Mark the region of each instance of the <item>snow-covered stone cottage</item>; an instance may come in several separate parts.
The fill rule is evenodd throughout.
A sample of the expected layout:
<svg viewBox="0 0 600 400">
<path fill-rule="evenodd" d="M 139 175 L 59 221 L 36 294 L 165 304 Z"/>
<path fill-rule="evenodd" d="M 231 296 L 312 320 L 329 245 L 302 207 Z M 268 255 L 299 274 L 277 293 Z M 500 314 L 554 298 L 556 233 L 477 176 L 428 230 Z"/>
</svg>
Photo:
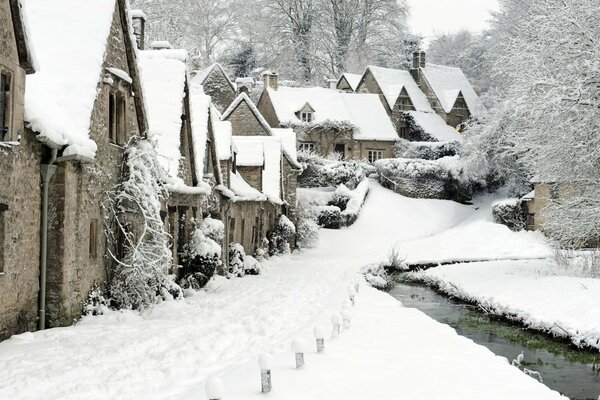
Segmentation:
<svg viewBox="0 0 600 400">
<path fill-rule="evenodd" d="M 124 155 L 124 145 L 134 136 L 146 136 L 147 124 L 143 93 L 138 71 L 135 38 L 131 33 L 126 0 L 87 0 L 84 8 L 78 0 L 27 0 L 24 11 L 29 22 L 31 37 L 39 70 L 28 77 L 25 107 L 25 120 L 30 131 L 41 142 L 45 144 L 41 176 L 48 187 L 48 196 L 42 196 L 42 250 L 46 249 L 43 238 L 47 233 L 47 255 L 43 250 L 40 259 L 40 327 L 69 325 L 79 317 L 86 297 L 95 284 L 102 285 L 107 281 L 111 265 L 110 257 L 105 257 L 108 251 L 119 252 L 118 244 L 110 244 L 104 236 L 103 201 L 105 193 L 119 183 Z"/>
<path fill-rule="evenodd" d="M 336 84 L 336 89 L 340 90 L 345 92 L 352 93 L 356 90 L 359 83 L 362 77 L 360 74 L 343 73 L 339 79 Z"/>
<path fill-rule="evenodd" d="M 296 133 L 298 141 L 298 149 L 304 151 L 312 151 L 325 156 L 337 152 L 344 160 L 365 160 L 373 162 L 383 158 L 394 157 L 394 147 L 398 137 L 391 121 L 377 95 L 346 93 L 335 90 L 316 87 L 312 88 L 301 88 L 279 87 L 273 84 L 273 76 L 265 80 L 265 87 L 258 102 L 258 109 L 272 128 L 292 128 Z"/>
<path fill-rule="evenodd" d="M 445 141 L 462 140 L 459 132 L 462 124 L 472 117 L 477 118 L 485 111 L 483 104 L 467 79 L 459 68 L 449 67 L 426 63 L 424 51 L 413 54 L 413 68 L 409 71 L 396 70 L 374 66 L 367 67 L 356 89 L 356 93 L 369 93 L 378 94 L 382 103 L 393 122 L 399 137 L 413 141 Z"/>
<path fill-rule="evenodd" d="M 198 71 L 193 72 L 192 83 L 202 85 L 205 94 L 211 97 L 213 103 L 221 114 L 230 106 L 237 96 L 237 88 L 221 65 L 217 63 Z"/>
<path fill-rule="evenodd" d="M 20 2 L 16 0 L 1 0 L 0 5 L 0 168 L 2 172 L 0 176 L 0 341 L 13 334 L 35 329 L 37 319 L 38 301 L 40 248 L 41 186 L 40 167 L 42 163 L 43 146 L 30 131 L 26 130 L 24 124 L 26 76 L 35 72 L 27 28 L 24 23 Z"/>
</svg>

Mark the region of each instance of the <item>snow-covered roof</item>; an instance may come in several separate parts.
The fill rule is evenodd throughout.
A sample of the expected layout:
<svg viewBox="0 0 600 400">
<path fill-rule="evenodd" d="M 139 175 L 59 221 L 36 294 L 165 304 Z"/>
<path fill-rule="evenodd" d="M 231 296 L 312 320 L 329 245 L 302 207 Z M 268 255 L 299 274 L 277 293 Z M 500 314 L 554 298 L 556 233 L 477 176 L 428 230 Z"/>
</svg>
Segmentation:
<svg viewBox="0 0 600 400">
<path fill-rule="evenodd" d="M 209 115 L 211 104 L 211 98 L 200 91 L 196 91 L 190 88 L 190 113 L 192 133 L 192 144 L 194 152 L 194 158 L 196 175 L 200 180 L 204 174 L 204 167 L 208 137 L 208 129 Z"/>
<path fill-rule="evenodd" d="M 406 90 L 416 110 L 424 112 L 434 112 L 425 95 L 418 86 L 409 71 L 405 71 L 374 66 L 368 66 L 365 74 L 370 71 L 381 89 L 390 109 L 392 109 L 397 99 L 403 88 Z"/>
<path fill-rule="evenodd" d="M 342 78 L 345 79 L 353 91 L 357 88 L 359 84 L 362 77 L 363 76 L 359 74 L 343 73 L 338 82 L 339 84 L 339 82 Z"/>
<path fill-rule="evenodd" d="M 260 166 L 264 165 L 262 176 L 262 191 L 269 201 L 278 204 L 282 203 L 280 195 L 282 144 L 281 138 L 274 136 L 234 136 L 232 141 L 236 144 L 237 152 L 236 163 L 240 166 Z"/>
<path fill-rule="evenodd" d="M 297 88 L 281 87 L 277 90 L 268 89 L 268 93 L 278 118 L 282 124 L 298 124 L 302 123 L 296 114 L 301 109 L 308 103 L 315 111 L 312 123 L 337 122 L 348 122 L 356 127 L 354 137 L 358 140 L 396 140 L 397 136 L 391 121 L 379 99 L 378 95 L 368 94 L 342 93 L 334 90 L 317 87 L 309 88 Z"/>
<path fill-rule="evenodd" d="M 426 79 L 440 101 L 445 112 L 451 112 L 452 108 L 461 92 L 473 117 L 479 117 L 485 112 L 485 108 L 479 97 L 474 90 L 472 86 L 460 68 L 437 65 L 428 63 L 424 68 L 420 68 L 424 74 Z"/>
<path fill-rule="evenodd" d="M 182 122 L 181 118 L 185 96 L 187 51 L 177 52 L 170 50 L 147 50 L 140 52 L 138 60 L 149 126 L 148 136 L 156 143 L 160 162 L 171 178 L 181 180 L 179 176 L 179 170 L 181 155 L 181 130 Z"/>
<path fill-rule="evenodd" d="M 24 12 L 27 16 L 31 41 L 35 50 L 38 67 L 37 72 L 27 77 L 27 89 L 25 95 L 25 118 L 30 128 L 39 134 L 40 141 L 49 140 L 58 145 L 69 145 L 63 155 L 76 154 L 93 158 L 98 147 L 89 135 L 92 112 L 97 94 L 97 86 L 102 73 L 105 52 L 115 6 L 115 0 L 86 0 L 84 8 L 80 0 L 27 0 L 24 4 Z"/>
<path fill-rule="evenodd" d="M 234 91 L 236 91 L 236 86 L 231 80 L 228 75 L 223 68 L 219 63 L 215 63 L 210 66 L 198 71 L 196 71 L 193 75 L 192 81 L 198 83 L 203 84 L 211 73 L 215 68 L 219 70 L 223 75 Z"/>
<path fill-rule="evenodd" d="M 138 9 L 134 9 L 130 11 L 130 16 L 133 18 L 140 18 L 144 20 L 147 20 L 147 16 L 143 10 Z"/>
<path fill-rule="evenodd" d="M 37 64 L 32 44 L 29 38 L 29 32 L 30 32 L 28 20 L 22 9 L 21 0 L 18 0 L 10 3 L 12 18 L 14 25 L 14 33 L 17 40 L 18 53 L 20 66 L 29 74 L 34 73 L 37 68 Z"/>
<path fill-rule="evenodd" d="M 230 171 L 230 188 L 235 196 L 234 200 L 241 201 L 266 201 L 267 197 L 258 190 L 246 182 L 239 172 L 233 173 L 235 172 Z"/>
<path fill-rule="evenodd" d="M 415 123 L 423 129 L 424 131 L 435 139 L 441 142 L 452 141 L 463 141 L 462 136 L 455 129 L 448 125 L 446 123 L 437 113 L 427 113 L 416 111 L 409 111 L 408 114 L 413 117 Z"/>
<path fill-rule="evenodd" d="M 217 156 L 219 160 L 229 160 L 232 156 L 232 150 L 234 150 L 234 146 L 232 142 L 232 124 L 228 121 L 221 121 L 221 115 L 214 105 L 211 104 L 211 118 L 214 135 L 217 142 L 216 147 Z"/>
<path fill-rule="evenodd" d="M 291 162 L 298 163 L 297 158 L 297 153 L 296 134 L 293 129 L 289 128 L 271 128 L 272 135 L 279 137 L 281 140 L 283 149 L 286 154 L 292 159 Z"/>
</svg>

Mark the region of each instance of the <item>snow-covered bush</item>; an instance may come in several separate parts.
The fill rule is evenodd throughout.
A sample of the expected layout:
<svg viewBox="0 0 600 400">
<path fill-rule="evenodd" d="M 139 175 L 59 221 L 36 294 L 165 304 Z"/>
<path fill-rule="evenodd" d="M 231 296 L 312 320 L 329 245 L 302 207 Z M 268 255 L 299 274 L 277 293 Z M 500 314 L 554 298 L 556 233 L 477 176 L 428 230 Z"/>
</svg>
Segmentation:
<svg viewBox="0 0 600 400">
<path fill-rule="evenodd" d="M 386 271 L 391 272 L 408 271 L 408 267 L 405 262 L 406 260 L 406 256 L 402 250 L 400 243 L 396 243 L 390 248 L 388 252 L 387 259 L 383 266 Z"/>
<path fill-rule="evenodd" d="M 224 226 L 221 221 L 210 218 L 205 218 L 200 224 L 196 225 L 191 237 L 190 242 L 185 245 L 183 261 L 184 267 L 183 277 L 181 280 L 181 285 L 186 288 L 197 289 L 202 288 L 210 279 L 222 264 L 221 256 L 222 252 L 220 243 L 223 237 Z"/>
<path fill-rule="evenodd" d="M 382 290 L 388 290 L 392 288 L 394 284 L 391 278 L 388 273 L 385 269 L 381 264 L 376 264 L 368 266 L 363 270 L 363 274 L 367 282 L 373 287 Z"/>
<path fill-rule="evenodd" d="M 380 183 L 384 186 L 408 197 L 419 198 L 448 199 L 459 201 L 466 201 L 471 199 L 471 186 L 467 177 L 463 174 L 461 160 L 457 157 L 445 157 L 435 161 L 415 159 L 386 159 L 377 161 L 375 165 L 378 171 Z"/>
<path fill-rule="evenodd" d="M 375 168 L 368 164 L 355 161 L 338 161 L 322 158 L 313 154 L 301 153 L 298 158 L 303 167 L 303 171 L 298 178 L 298 185 L 301 187 L 329 187 L 327 186 L 337 187 L 341 184 L 345 185 L 349 188 L 354 188 L 370 174 L 375 173 Z"/>
<path fill-rule="evenodd" d="M 527 217 L 527 212 L 525 203 L 522 200 L 515 198 L 495 202 L 492 206 L 493 223 L 503 224 L 513 231 L 520 231 L 526 229 Z"/>
<path fill-rule="evenodd" d="M 269 255 L 278 255 L 290 253 L 290 246 L 289 241 L 292 240 L 296 232 L 296 228 L 292 222 L 284 215 L 281 215 L 275 229 L 271 234 L 269 240 Z"/>
<path fill-rule="evenodd" d="M 258 248 L 257 248 L 254 254 L 254 258 L 259 262 L 263 262 L 269 258 L 268 250 L 264 250 L 269 248 L 269 243 L 268 239 L 264 238 L 263 237 L 262 246 Z"/>
<path fill-rule="evenodd" d="M 244 274 L 247 275 L 259 275 L 261 272 L 260 263 L 253 257 L 249 255 L 245 255 L 244 260 Z"/>
<path fill-rule="evenodd" d="M 83 307 L 83 315 L 102 315 L 106 313 L 109 309 L 109 300 L 105 298 L 104 294 L 100 287 L 96 284 L 94 284 L 88 295 Z"/>
<path fill-rule="evenodd" d="M 399 158 L 415 159 L 436 160 L 445 157 L 451 157 L 457 155 L 460 146 L 459 142 L 454 141 L 448 142 L 413 142 L 401 139 L 395 146 L 395 155 Z"/>
<path fill-rule="evenodd" d="M 338 207 L 343 212 L 346 208 L 348 203 L 352 197 L 352 191 L 345 186 L 344 184 L 340 184 L 334 193 L 331 200 L 327 205 L 332 206 Z"/>
<path fill-rule="evenodd" d="M 238 243 L 231 243 L 229 246 L 229 264 L 228 273 L 230 276 L 243 277 L 245 274 L 245 260 L 246 256 L 245 251 L 242 245 Z"/>
<path fill-rule="evenodd" d="M 338 207 L 332 206 L 322 206 L 320 207 L 315 207 L 318 211 L 318 216 L 317 221 L 318 225 L 324 228 L 331 229 L 339 229 L 341 226 L 341 211 Z"/>
<path fill-rule="evenodd" d="M 313 211 L 306 207 L 300 207 L 298 211 L 297 234 L 297 244 L 299 248 L 312 248 L 318 243 L 319 237 L 319 225 L 317 224 L 316 217 Z"/>
<path fill-rule="evenodd" d="M 109 248 L 109 254 L 116 264 L 109 287 L 109 291 L 114 304 L 120 308 L 140 309 L 150 306 L 162 299 L 181 295 L 181 288 L 174 283 L 168 272 L 172 264 L 172 258 L 160 215 L 161 201 L 168 197 L 168 192 L 162 182 L 165 174 L 157 158 L 157 153 L 151 143 L 145 140 L 134 139 L 125 151 L 123 181 L 107 193 L 104 203 L 106 235 L 113 248 L 119 249 L 122 245 L 122 251 L 115 251 Z"/>
</svg>

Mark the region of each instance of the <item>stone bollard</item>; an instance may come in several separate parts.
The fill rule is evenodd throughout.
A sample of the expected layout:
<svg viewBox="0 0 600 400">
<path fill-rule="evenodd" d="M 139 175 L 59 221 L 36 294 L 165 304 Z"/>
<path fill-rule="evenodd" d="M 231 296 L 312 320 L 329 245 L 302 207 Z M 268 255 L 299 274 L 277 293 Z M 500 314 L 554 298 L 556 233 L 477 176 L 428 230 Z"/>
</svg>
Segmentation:
<svg viewBox="0 0 600 400">
<path fill-rule="evenodd" d="M 355 303 L 355 301 L 356 291 L 354 285 L 353 287 L 352 285 L 348 287 L 348 293 L 350 300 L 352 304 L 353 307 Z"/>
<path fill-rule="evenodd" d="M 297 369 L 301 368 L 304 364 L 304 357 L 305 347 L 306 347 L 304 343 L 301 339 L 295 339 L 292 344 L 292 349 L 295 354 L 296 367 Z"/>
<path fill-rule="evenodd" d="M 355 285 L 355 289 L 356 293 L 358 293 L 360 289 L 360 284 L 358 280 L 357 280 L 354 285 Z"/>
<path fill-rule="evenodd" d="M 224 391 L 224 385 L 222 380 L 218 378 L 211 378 L 206 384 L 205 391 L 206 389 L 206 394 L 209 400 L 222 400 Z"/>
<path fill-rule="evenodd" d="M 332 338 L 335 338 L 339 336 L 341 332 L 342 318 L 338 313 L 332 315 L 331 319 L 333 327 L 332 336 Z"/>
<path fill-rule="evenodd" d="M 273 357 L 269 354 L 262 354 L 259 358 L 258 362 L 261 373 L 261 389 L 262 393 L 268 393 L 271 391 L 272 387 L 271 372 L 273 364 Z"/>
<path fill-rule="evenodd" d="M 349 309 L 343 309 L 342 312 L 343 325 L 345 329 L 349 329 L 350 327 L 351 313 Z"/>
<path fill-rule="evenodd" d="M 324 350 L 324 343 L 325 331 L 322 326 L 315 326 L 314 331 L 313 329 L 314 336 L 316 340 L 317 349 L 317 353 L 322 353 Z"/>
</svg>

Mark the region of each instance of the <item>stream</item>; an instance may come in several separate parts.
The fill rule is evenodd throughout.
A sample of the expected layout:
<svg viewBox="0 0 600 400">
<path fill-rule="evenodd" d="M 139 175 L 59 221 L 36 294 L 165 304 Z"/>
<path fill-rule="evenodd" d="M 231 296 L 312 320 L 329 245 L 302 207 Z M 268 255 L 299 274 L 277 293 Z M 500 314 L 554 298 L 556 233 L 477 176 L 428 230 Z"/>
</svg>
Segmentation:
<svg viewBox="0 0 600 400">
<path fill-rule="evenodd" d="M 489 349 L 496 354 L 512 361 L 523 351 L 524 359 L 521 365 L 530 370 L 539 372 L 546 386 L 574 400 L 598 400 L 600 395 L 600 351 L 582 351 L 567 343 L 555 340 L 545 334 L 525 329 L 515 324 L 497 319 L 482 312 L 478 307 L 448 298 L 421 284 L 400 282 L 388 293 L 403 303 L 405 307 L 416 308 L 436 320 L 452 327 L 460 334 Z"/>
</svg>

